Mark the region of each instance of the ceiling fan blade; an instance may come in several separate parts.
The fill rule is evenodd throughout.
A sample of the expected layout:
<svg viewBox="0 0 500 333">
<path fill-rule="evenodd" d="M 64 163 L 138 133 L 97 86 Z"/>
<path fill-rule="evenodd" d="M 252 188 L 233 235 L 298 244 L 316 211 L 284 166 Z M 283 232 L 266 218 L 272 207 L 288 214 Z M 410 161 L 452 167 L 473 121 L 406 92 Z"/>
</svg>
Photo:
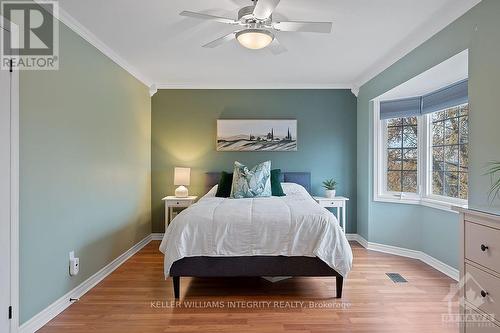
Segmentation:
<svg viewBox="0 0 500 333">
<path fill-rule="evenodd" d="M 278 40 L 279 39 L 274 38 L 274 39 L 268 47 L 271 52 L 275 55 L 278 55 L 287 51 L 286 47 L 283 46 Z"/>
<path fill-rule="evenodd" d="M 278 5 L 280 1 L 281 0 L 258 0 L 253 12 L 254 17 L 261 20 L 264 20 L 270 17 L 273 12 Z"/>
<path fill-rule="evenodd" d="M 329 33 L 331 33 L 333 22 L 312 22 L 288 21 L 283 22 L 277 22 L 273 23 L 273 28 L 280 31 L 301 32 Z"/>
<path fill-rule="evenodd" d="M 233 32 L 231 33 L 221 37 L 202 46 L 202 47 L 207 48 L 214 48 L 224 43 L 235 39 L 236 32 Z"/>
<path fill-rule="evenodd" d="M 239 22 L 235 20 L 228 18 L 210 15 L 202 13 L 187 11 L 182 11 L 179 15 L 198 19 L 215 21 L 217 22 L 236 25 L 237 24 L 239 24 Z"/>
</svg>

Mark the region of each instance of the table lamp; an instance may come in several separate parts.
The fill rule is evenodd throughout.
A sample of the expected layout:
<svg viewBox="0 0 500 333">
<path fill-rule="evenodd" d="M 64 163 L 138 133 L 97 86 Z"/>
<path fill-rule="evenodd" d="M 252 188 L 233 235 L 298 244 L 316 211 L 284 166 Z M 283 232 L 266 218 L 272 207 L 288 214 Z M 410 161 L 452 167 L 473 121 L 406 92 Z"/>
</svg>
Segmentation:
<svg viewBox="0 0 500 333">
<path fill-rule="evenodd" d="M 190 168 L 176 167 L 175 166 L 174 173 L 174 185 L 178 186 L 175 191 L 175 196 L 178 197 L 183 198 L 188 196 L 188 189 L 184 186 L 189 186 L 190 184 Z"/>
</svg>

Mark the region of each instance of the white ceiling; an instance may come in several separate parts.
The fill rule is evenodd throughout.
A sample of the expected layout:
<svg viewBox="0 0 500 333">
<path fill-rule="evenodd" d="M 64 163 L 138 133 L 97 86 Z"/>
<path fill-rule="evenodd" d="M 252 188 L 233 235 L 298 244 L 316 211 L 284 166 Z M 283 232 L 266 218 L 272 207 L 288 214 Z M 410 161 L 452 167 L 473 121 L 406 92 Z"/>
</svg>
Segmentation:
<svg viewBox="0 0 500 333">
<path fill-rule="evenodd" d="M 154 84 L 161 88 L 175 87 L 198 88 L 357 88 L 457 18 L 481 0 L 282 0 L 274 14 L 276 20 L 334 21 L 334 32 L 329 35 L 322 34 L 281 32 L 277 36 L 289 51 L 276 57 L 267 50 L 252 51 L 243 48 L 234 41 L 214 49 L 200 48 L 206 43 L 232 31 L 232 26 L 178 16 L 183 9 L 236 18 L 238 8 L 251 4 L 250 0 L 60 0 L 61 20 L 146 84 Z"/>
<path fill-rule="evenodd" d="M 420 96 L 424 95 L 465 79 L 468 78 L 468 50 L 465 50 L 415 77 L 377 97 L 378 100 L 388 100 L 397 99 Z"/>
</svg>

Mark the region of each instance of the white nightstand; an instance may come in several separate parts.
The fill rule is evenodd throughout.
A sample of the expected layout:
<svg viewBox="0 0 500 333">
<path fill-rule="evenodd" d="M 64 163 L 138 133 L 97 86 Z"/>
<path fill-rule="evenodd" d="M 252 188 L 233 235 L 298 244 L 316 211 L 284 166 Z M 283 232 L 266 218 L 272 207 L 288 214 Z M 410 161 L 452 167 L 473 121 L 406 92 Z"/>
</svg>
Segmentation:
<svg viewBox="0 0 500 333">
<path fill-rule="evenodd" d="M 329 198 L 316 196 L 313 197 L 316 202 L 323 207 L 328 208 L 336 208 L 336 215 L 342 228 L 345 234 L 346 230 L 346 217 L 347 213 L 346 209 L 348 198 L 340 196 L 337 196 L 333 198 Z"/>
<path fill-rule="evenodd" d="M 183 198 L 178 198 L 174 196 L 167 196 L 162 199 L 163 202 L 164 200 L 165 206 L 165 227 L 167 227 L 171 221 L 173 217 L 173 208 L 186 208 L 193 204 L 196 200 L 199 197 L 195 196 L 190 196 Z"/>
</svg>

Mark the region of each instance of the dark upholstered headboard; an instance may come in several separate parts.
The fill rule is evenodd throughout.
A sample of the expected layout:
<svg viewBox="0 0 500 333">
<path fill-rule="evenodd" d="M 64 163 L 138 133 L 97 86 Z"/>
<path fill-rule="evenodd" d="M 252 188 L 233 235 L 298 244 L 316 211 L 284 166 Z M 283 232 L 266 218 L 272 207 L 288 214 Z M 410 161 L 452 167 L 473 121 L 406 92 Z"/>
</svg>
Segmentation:
<svg viewBox="0 0 500 333">
<path fill-rule="evenodd" d="M 281 178 L 282 176 L 281 182 L 285 182 L 294 183 L 298 184 L 302 186 L 311 194 L 311 176 L 310 172 L 281 172 Z M 220 172 L 207 172 L 206 175 L 206 192 L 208 192 L 213 186 L 218 184 L 220 177 Z"/>
</svg>

